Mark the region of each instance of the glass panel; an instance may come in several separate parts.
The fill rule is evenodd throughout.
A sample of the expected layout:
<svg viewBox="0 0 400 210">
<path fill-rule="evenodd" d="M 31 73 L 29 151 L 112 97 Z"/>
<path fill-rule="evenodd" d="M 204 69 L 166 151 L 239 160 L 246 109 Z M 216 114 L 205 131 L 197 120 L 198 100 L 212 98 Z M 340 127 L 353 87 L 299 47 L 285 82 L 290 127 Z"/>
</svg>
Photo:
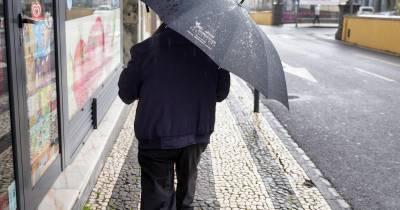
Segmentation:
<svg viewBox="0 0 400 210">
<path fill-rule="evenodd" d="M 67 64 L 68 96 L 68 110 L 70 118 L 80 109 L 86 104 L 96 89 L 98 89 L 109 75 L 122 63 L 121 58 L 121 29 L 120 10 L 119 0 L 77 0 L 73 1 L 69 0 L 67 4 L 66 18 L 67 16 L 66 27 Z"/>
<path fill-rule="evenodd" d="M 57 113 L 57 102 L 54 41 L 53 16 L 53 4 L 51 0 L 42 1 L 30 0 L 21 0 L 24 17 L 35 20 L 35 24 L 25 24 L 23 28 L 23 41 L 26 76 L 27 102 L 29 122 L 30 147 L 32 184 L 35 185 L 40 178 L 54 161 L 59 153 Z"/>
<path fill-rule="evenodd" d="M 16 196 L 15 192 L 14 169 L 13 160 L 12 139 L 11 132 L 10 113 L 9 102 L 8 79 L 7 71 L 6 50 L 5 35 L 4 12 L 4 5 L 2 0 L 0 0 L 0 210 L 4 210 L 8 209 L 12 210 L 16 209 Z"/>
</svg>

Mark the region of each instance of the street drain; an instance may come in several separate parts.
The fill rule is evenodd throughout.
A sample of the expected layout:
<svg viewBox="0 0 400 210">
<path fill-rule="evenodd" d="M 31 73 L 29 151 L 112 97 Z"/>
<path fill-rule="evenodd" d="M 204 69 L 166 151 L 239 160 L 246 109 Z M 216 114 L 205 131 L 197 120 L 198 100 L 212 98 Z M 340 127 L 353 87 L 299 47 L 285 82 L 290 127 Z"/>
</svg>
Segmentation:
<svg viewBox="0 0 400 210">
<path fill-rule="evenodd" d="M 315 187 L 315 185 L 312 180 L 306 179 L 304 183 L 302 184 L 305 186 L 309 188 Z"/>
</svg>

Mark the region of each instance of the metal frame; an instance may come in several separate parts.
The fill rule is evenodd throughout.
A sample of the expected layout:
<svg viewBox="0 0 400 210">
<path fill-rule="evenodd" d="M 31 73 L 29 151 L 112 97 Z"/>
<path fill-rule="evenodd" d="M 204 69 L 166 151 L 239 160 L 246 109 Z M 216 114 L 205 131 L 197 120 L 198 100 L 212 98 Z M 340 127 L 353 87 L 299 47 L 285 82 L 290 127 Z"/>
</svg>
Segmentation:
<svg viewBox="0 0 400 210">
<path fill-rule="evenodd" d="M 54 19 L 56 23 L 55 26 L 55 30 L 56 56 L 56 60 L 59 62 L 56 62 L 56 66 L 57 70 L 56 73 L 58 80 L 57 78 L 58 106 L 59 106 L 58 113 L 58 121 L 59 129 L 60 143 L 61 163 L 62 170 L 64 170 L 66 166 L 64 163 L 64 158 L 65 160 L 64 154 L 65 154 L 64 150 L 65 146 L 65 137 L 64 139 L 65 133 L 64 124 L 62 119 L 64 119 L 63 112 L 65 108 L 63 105 L 64 98 L 65 96 L 62 89 L 63 85 L 63 75 L 61 69 L 62 63 L 62 61 L 63 63 L 61 46 L 63 38 L 61 31 L 60 33 L 62 25 L 60 21 L 60 16 L 65 16 L 65 13 L 63 14 L 60 9 L 60 1 L 57 0 L 52 2 L 54 2 L 54 14 L 57 14 L 56 18 Z"/>
<path fill-rule="evenodd" d="M 18 84 L 16 68 L 17 64 L 17 60 L 11 55 L 15 55 L 15 45 L 17 37 L 13 33 L 15 24 L 12 23 L 14 11 L 13 6 L 12 0 L 4 0 L 3 3 L 4 7 L 4 11 L 5 17 L 4 16 L 6 45 L 7 63 L 9 94 L 9 99 L 11 126 L 13 154 L 14 166 L 14 175 L 16 184 L 17 196 L 17 201 L 18 209 L 22 209 L 25 205 L 23 182 L 22 152 L 21 147 L 21 135 L 19 131 L 20 118 L 18 110 L 20 109 L 18 104 L 19 98 L 18 96 L 19 94 L 16 83 Z"/>
<path fill-rule="evenodd" d="M 13 34 L 18 34 L 20 39 L 14 40 L 14 48 L 16 53 L 14 57 L 17 63 L 15 70 L 16 74 L 17 84 L 13 87 L 18 89 L 18 105 L 20 136 L 19 140 L 20 142 L 20 149 L 22 152 L 21 156 L 23 172 L 22 174 L 23 180 L 23 188 L 25 204 L 24 209 L 32 209 L 36 208 L 57 177 L 61 172 L 61 159 L 60 154 L 36 184 L 35 186 L 32 185 L 31 176 L 30 146 L 30 144 L 26 142 L 29 141 L 29 128 L 27 116 L 28 110 L 27 104 L 26 87 L 25 80 L 26 82 L 24 60 L 21 56 L 16 56 L 22 54 L 23 50 L 21 43 L 22 30 L 18 27 L 17 23 L 13 20 Z M 17 16 L 22 12 L 21 1 L 13 1 L 13 19 L 16 20 Z M 54 9 L 54 0 L 53 3 L 53 13 L 54 21 L 56 21 L 56 17 Z M 56 32 L 53 36 L 56 42 Z M 55 54 L 57 50 L 57 46 L 54 47 Z M 55 61 L 57 64 L 57 57 L 55 57 Z M 60 106 L 58 105 L 57 109 L 59 110 Z M 59 144 L 61 148 L 61 141 Z M 59 141 L 61 136 L 59 135 Z M 58 97 L 59 93 L 57 93 Z"/>
<path fill-rule="evenodd" d="M 11 124 L 13 141 L 13 147 L 15 176 L 17 192 L 17 197 L 18 209 L 35 209 L 50 187 L 57 176 L 61 171 L 61 161 L 59 156 L 42 177 L 36 185 L 32 188 L 31 177 L 31 172 L 29 138 L 27 115 L 25 76 L 25 71 L 22 53 L 21 38 L 21 30 L 18 26 L 16 21 L 18 16 L 22 11 L 20 1 L 4 0 L 6 32 L 6 43 L 9 85 L 10 102 Z M 54 9 L 53 13 L 55 17 L 57 13 Z M 54 35 L 56 39 L 56 29 Z M 57 62 L 57 56 L 55 61 Z"/>
<path fill-rule="evenodd" d="M 71 139 L 78 138 L 79 146 L 83 144 L 88 134 L 93 130 L 92 126 L 91 117 L 91 99 L 80 113 L 74 116 L 72 120 L 69 120 L 67 111 L 68 105 L 67 94 L 66 59 L 65 26 L 65 14 L 66 4 L 62 1 L 53 0 L 54 34 L 54 43 L 57 89 L 59 140 L 60 154 L 52 165 L 47 170 L 34 187 L 32 186 L 29 135 L 27 113 L 26 79 L 23 55 L 23 50 L 21 42 L 22 31 L 18 26 L 18 16 L 22 11 L 21 1 L 17 0 L 3 0 L 4 10 L 5 31 L 9 93 L 9 101 L 11 120 L 13 156 L 14 156 L 14 171 L 17 193 L 17 199 L 18 209 L 36 209 L 39 204 L 54 182 L 57 177 L 61 172 L 73 158 L 76 150 L 72 151 L 67 149 L 70 145 Z M 118 77 L 123 66 L 123 53 L 121 53 L 120 62 L 120 66 L 113 71 L 100 88 L 96 91 L 92 97 L 98 101 L 98 109 L 96 113 L 99 121 L 103 118 L 117 94 L 117 85 Z M 121 52 L 123 52 L 123 7 L 122 0 L 120 0 L 121 48 Z"/>
</svg>

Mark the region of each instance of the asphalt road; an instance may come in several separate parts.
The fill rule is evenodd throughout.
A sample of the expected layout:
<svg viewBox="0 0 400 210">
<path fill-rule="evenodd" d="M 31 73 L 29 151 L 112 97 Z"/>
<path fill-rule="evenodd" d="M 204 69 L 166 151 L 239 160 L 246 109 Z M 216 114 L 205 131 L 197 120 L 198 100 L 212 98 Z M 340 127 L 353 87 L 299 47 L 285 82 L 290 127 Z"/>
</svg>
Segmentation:
<svg viewBox="0 0 400 210">
<path fill-rule="evenodd" d="M 343 197 L 347 200 L 354 209 L 400 209 L 400 77 L 400 57 L 393 56 L 344 44 L 333 39 L 336 28 L 314 28 L 302 26 L 298 30 L 292 26 L 282 27 L 262 27 L 275 45 L 284 63 L 290 99 L 290 112 L 275 102 L 262 100 L 271 110 L 287 129 L 291 135 Z"/>
</svg>

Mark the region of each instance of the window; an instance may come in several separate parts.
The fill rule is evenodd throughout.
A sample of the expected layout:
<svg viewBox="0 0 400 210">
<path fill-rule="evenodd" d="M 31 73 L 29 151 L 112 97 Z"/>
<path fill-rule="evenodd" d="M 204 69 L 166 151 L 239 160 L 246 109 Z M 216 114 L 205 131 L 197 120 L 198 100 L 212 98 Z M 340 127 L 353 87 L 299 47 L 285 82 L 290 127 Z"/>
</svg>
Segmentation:
<svg viewBox="0 0 400 210">
<path fill-rule="evenodd" d="M 4 12 L 3 1 L 0 0 L 0 175 L 1 179 L 0 186 L 0 210 L 7 209 L 13 210 L 16 209 L 16 193 L 14 175 L 14 167 L 13 158 L 12 139 L 11 130 L 9 97 L 8 84 L 7 64 L 6 57 L 5 29 L 4 16 Z"/>
<path fill-rule="evenodd" d="M 89 100 L 97 89 L 102 86 L 104 82 L 110 75 L 114 71 L 120 66 L 122 62 L 121 58 L 122 54 L 121 49 L 121 21 L 119 0 L 78 0 L 72 1 L 67 1 L 66 21 L 65 25 L 66 35 L 66 43 L 68 94 L 68 117 L 71 119 Z"/>
<path fill-rule="evenodd" d="M 48 2 L 41 3 L 37 1 L 24 1 L 22 5 L 24 14 L 36 21 L 36 24 L 25 24 L 23 28 L 23 50 L 26 75 L 26 88 L 28 115 L 30 147 L 32 184 L 35 185 L 56 159 L 59 153 L 59 143 L 58 128 L 56 74 L 55 54 L 53 17 L 52 13 L 53 7 L 52 3 Z M 41 7 L 40 13 L 32 14 L 33 7 Z"/>
</svg>

